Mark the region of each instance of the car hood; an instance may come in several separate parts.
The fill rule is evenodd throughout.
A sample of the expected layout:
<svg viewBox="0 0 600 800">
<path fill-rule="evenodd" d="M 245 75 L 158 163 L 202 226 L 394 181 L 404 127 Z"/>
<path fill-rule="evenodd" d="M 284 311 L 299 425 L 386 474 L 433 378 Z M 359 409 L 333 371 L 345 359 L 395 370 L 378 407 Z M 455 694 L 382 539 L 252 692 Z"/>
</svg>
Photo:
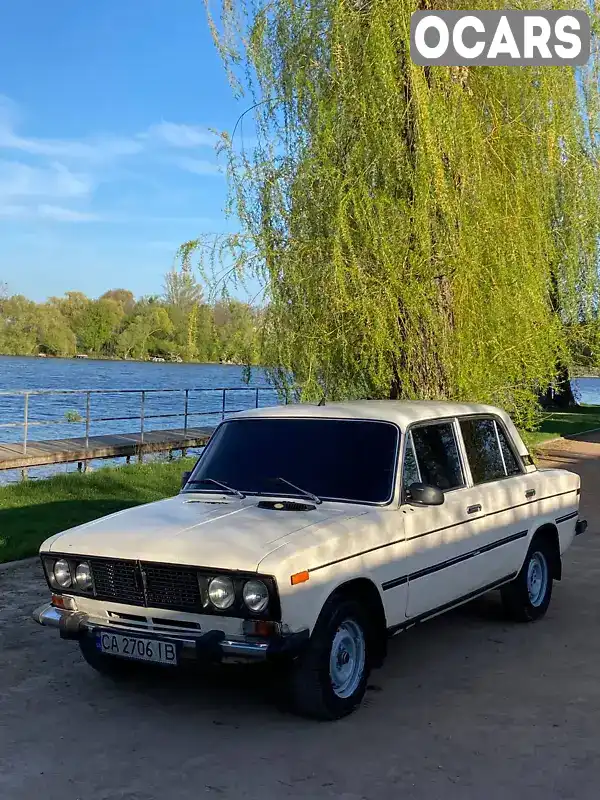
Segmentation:
<svg viewBox="0 0 600 800">
<path fill-rule="evenodd" d="M 257 498 L 221 501 L 188 494 L 121 511 L 69 530 L 46 541 L 40 550 L 55 553 L 184 564 L 234 570 L 255 571 L 259 562 L 271 552 L 279 547 L 284 539 L 306 528 L 360 513 L 359 507 L 342 504 L 325 503 L 307 511 L 290 511 L 259 507 Z"/>
</svg>

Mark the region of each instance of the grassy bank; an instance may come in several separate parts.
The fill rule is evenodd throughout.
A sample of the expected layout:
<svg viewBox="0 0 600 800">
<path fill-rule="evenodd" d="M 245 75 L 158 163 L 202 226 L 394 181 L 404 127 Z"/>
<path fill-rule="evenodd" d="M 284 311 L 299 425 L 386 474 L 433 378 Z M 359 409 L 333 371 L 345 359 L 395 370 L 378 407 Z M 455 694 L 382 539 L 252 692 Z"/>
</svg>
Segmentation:
<svg viewBox="0 0 600 800">
<path fill-rule="evenodd" d="M 38 481 L 27 481 L 0 488 L 0 563 L 37 554 L 40 543 L 50 535 L 119 510 L 173 495 L 179 490 L 182 472 L 194 463 L 191 458 L 174 461 L 101 469 L 89 474 L 69 473 Z"/>
<path fill-rule="evenodd" d="M 573 435 L 600 428 L 600 406 L 581 406 L 574 410 L 567 412 L 554 412 L 542 415 L 542 421 L 537 431 L 533 432 L 521 432 L 528 447 L 534 448 L 546 441 L 560 437 Z"/>
</svg>

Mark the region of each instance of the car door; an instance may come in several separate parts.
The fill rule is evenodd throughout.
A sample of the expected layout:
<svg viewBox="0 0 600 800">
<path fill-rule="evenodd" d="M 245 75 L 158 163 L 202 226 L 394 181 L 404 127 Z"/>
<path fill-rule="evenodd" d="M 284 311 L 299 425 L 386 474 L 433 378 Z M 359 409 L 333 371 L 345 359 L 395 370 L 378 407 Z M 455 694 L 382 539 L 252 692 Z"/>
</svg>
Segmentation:
<svg viewBox="0 0 600 800">
<path fill-rule="evenodd" d="M 533 512 L 531 506 L 535 499 L 534 481 L 525 474 L 523 466 L 500 419 L 491 415 L 459 418 L 459 427 L 473 487 L 477 494 L 477 502 L 481 507 L 474 524 L 479 553 L 474 562 L 478 585 L 483 586 L 510 577 L 520 569 L 529 543 L 527 538 Z"/>
<path fill-rule="evenodd" d="M 416 424 L 407 432 L 403 462 L 403 503 L 401 508 L 405 524 L 405 557 L 404 572 L 408 587 L 407 617 L 414 618 L 441 611 L 473 590 L 474 578 L 472 573 L 471 554 L 476 546 L 473 541 L 475 531 L 473 523 L 479 513 L 460 446 L 457 420 L 449 419 Z M 410 504 L 409 485 L 416 481 L 439 487 L 444 493 L 444 503 L 439 506 L 418 506 Z"/>
</svg>

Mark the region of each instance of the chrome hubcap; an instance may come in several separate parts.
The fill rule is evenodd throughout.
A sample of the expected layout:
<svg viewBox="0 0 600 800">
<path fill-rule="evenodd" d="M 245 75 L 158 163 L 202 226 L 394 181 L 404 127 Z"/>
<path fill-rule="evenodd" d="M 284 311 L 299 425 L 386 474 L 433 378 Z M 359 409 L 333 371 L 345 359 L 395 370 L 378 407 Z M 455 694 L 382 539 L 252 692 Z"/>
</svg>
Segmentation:
<svg viewBox="0 0 600 800">
<path fill-rule="evenodd" d="M 540 552 L 536 552 L 531 556 L 528 567 L 527 576 L 527 585 L 529 600 L 532 606 L 537 607 L 543 603 L 546 593 L 548 582 L 548 565 L 544 554 Z"/>
<path fill-rule="evenodd" d="M 346 620 L 338 627 L 332 643 L 330 658 L 330 677 L 333 690 L 336 695 L 343 699 L 350 697 L 358 688 L 364 671 L 366 650 L 364 634 L 360 626 L 354 620 Z"/>
</svg>

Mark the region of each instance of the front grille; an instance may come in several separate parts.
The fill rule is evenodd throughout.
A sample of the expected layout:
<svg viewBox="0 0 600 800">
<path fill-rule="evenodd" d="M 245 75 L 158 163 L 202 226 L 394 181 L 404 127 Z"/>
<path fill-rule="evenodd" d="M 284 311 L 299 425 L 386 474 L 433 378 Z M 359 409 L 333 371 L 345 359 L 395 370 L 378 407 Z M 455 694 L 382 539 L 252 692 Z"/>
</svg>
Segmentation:
<svg viewBox="0 0 600 800">
<path fill-rule="evenodd" d="M 201 606 L 201 600 L 197 572 L 189 569 L 171 566 L 142 564 L 146 579 L 147 604 L 152 607 L 171 608 L 183 610 L 187 609 L 194 610 Z"/>
<path fill-rule="evenodd" d="M 126 605 L 202 614 L 212 614 L 230 617 L 279 620 L 281 611 L 276 587 L 272 578 L 252 572 L 245 573 L 237 572 L 232 576 L 236 594 L 236 602 L 225 611 L 220 611 L 210 604 L 204 605 L 201 590 L 215 574 L 227 574 L 227 570 L 217 570 L 213 568 L 195 567 L 129 560 L 115 560 L 107 558 L 88 557 L 93 581 L 93 596 L 98 599 Z M 268 608 L 260 614 L 252 614 L 244 604 L 242 592 L 245 581 L 258 577 L 267 583 L 271 599 Z M 69 559 L 73 564 L 78 563 L 72 556 L 60 556 Z M 129 621 L 133 625 L 139 624 L 136 618 Z M 72 592 L 81 595 L 87 594 L 83 592 Z"/>
<path fill-rule="evenodd" d="M 96 596 L 100 598 L 126 604 L 160 608 L 196 611 L 201 608 L 201 598 L 197 574 L 195 570 L 182 567 L 157 564 L 142 564 L 132 561 L 97 560 L 93 559 L 91 565 Z"/>
<path fill-rule="evenodd" d="M 93 579 L 95 595 L 100 598 L 132 605 L 144 605 L 144 595 L 141 575 L 135 562 L 121 561 L 98 560 L 92 559 L 90 563 Z"/>
</svg>

